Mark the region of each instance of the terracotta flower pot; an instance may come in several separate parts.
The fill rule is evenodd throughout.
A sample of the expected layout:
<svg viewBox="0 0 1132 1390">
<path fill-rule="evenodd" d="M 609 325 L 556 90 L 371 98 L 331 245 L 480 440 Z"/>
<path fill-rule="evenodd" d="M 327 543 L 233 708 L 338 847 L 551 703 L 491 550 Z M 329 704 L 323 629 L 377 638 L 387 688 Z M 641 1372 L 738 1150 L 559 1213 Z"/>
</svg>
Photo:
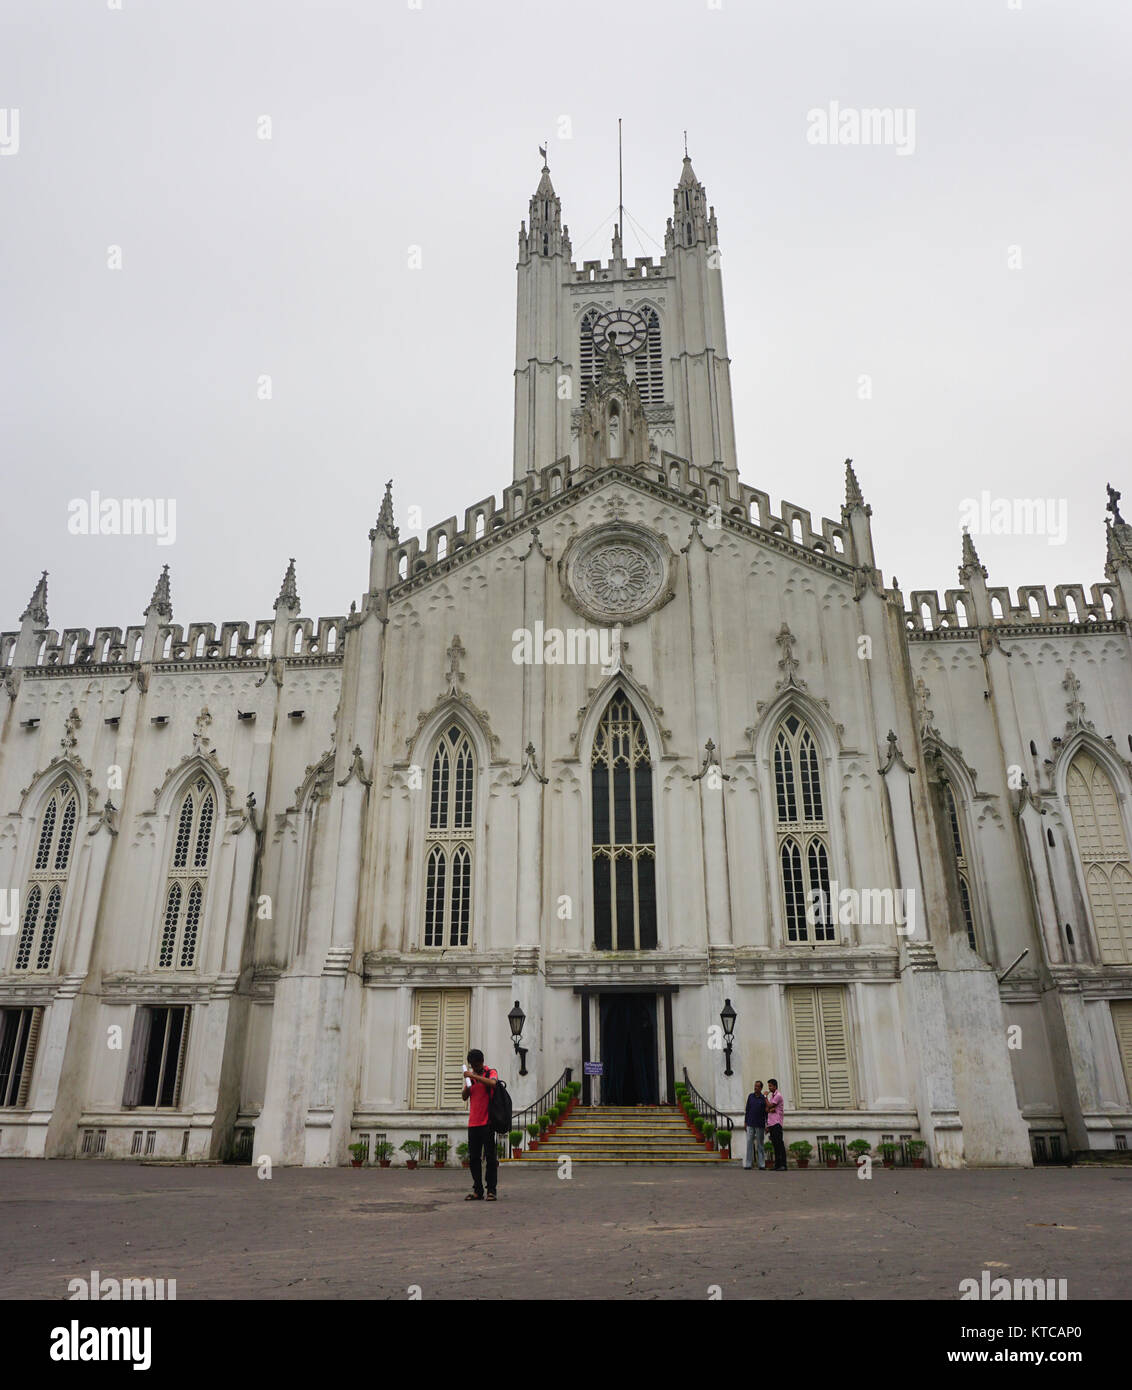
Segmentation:
<svg viewBox="0 0 1132 1390">
<path fill-rule="evenodd" d="M 383 1168 L 387 1168 L 391 1166 L 391 1159 L 379 1159 L 379 1166 Z"/>
<path fill-rule="evenodd" d="M 432 1165 L 436 1168 L 444 1168 L 446 1165 L 446 1160 L 434 1160 Z"/>
<path fill-rule="evenodd" d="M 713 1139 L 705 1139 L 705 1149 L 710 1152 L 715 1150 L 715 1145 Z"/>
<path fill-rule="evenodd" d="M 467 1169 L 470 1165 L 470 1160 L 466 1158 L 461 1160 L 461 1167 Z"/>
<path fill-rule="evenodd" d="M 927 1165 L 925 1159 L 921 1157 L 922 1158 L 916 1158 L 912 1160 L 912 1166 L 918 1168 L 923 1168 Z"/>
<path fill-rule="evenodd" d="M 882 1158 L 882 1166 L 886 1168 L 894 1168 L 895 1164 L 894 1158 Z"/>
<path fill-rule="evenodd" d="M 730 1160 L 731 1152 L 729 1148 L 721 1148 L 719 1152 L 721 1160 Z"/>
<path fill-rule="evenodd" d="M 796 1163 L 799 1168 L 808 1168 L 809 1160 L 808 1158 L 796 1158 Z"/>
<path fill-rule="evenodd" d="M 826 1164 L 827 1168 L 836 1168 L 840 1162 L 836 1158 L 832 1159 L 826 1158 Z"/>
<path fill-rule="evenodd" d="M 418 1160 L 410 1158 L 406 1160 L 405 1167 L 409 1169 L 416 1169 L 418 1166 Z"/>
<path fill-rule="evenodd" d="M 357 1168 L 362 1168 L 363 1160 L 359 1158 L 351 1158 L 351 1166 Z"/>
<path fill-rule="evenodd" d="M 537 1150 L 540 1141 L 532 1138 L 528 1140 L 527 1148 L 531 1151 Z"/>
</svg>

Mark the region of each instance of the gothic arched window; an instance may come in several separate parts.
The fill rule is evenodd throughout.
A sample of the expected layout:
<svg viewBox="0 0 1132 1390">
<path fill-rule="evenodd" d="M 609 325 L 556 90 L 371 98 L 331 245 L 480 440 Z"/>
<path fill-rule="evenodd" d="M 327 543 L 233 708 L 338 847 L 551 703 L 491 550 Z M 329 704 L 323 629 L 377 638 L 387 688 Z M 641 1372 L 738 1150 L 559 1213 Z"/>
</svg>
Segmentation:
<svg viewBox="0 0 1132 1390">
<path fill-rule="evenodd" d="M 829 840 L 822 788 L 818 745 L 809 729 L 796 714 L 789 713 L 778 726 L 773 747 L 777 849 L 781 877 L 786 935 L 788 943 L 831 942 L 837 938 L 830 901 Z"/>
<path fill-rule="evenodd" d="M 978 951 L 970 875 L 970 864 L 966 850 L 964 830 L 953 789 L 949 782 L 943 782 L 945 803 L 948 815 L 951 840 L 959 884 L 960 897 L 968 943 L 972 951 Z"/>
<path fill-rule="evenodd" d="M 629 698 L 620 690 L 610 699 L 596 732 L 591 760 L 595 945 L 602 950 L 654 949 L 657 945 L 656 868 L 652 770 L 647 738 Z"/>
<path fill-rule="evenodd" d="M 646 306 L 639 311 L 647 326 L 645 342 L 634 356 L 635 378 L 642 404 L 663 404 L 665 400 L 660 323 L 656 309 Z"/>
<path fill-rule="evenodd" d="M 14 970 L 50 971 L 73 849 L 78 805 L 77 793 L 72 782 L 66 780 L 59 783 L 48 799 L 41 816 L 35 854 L 25 891 L 20 929 L 14 960 Z"/>
<path fill-rule="evenodd" d="M 1103 766 L 1084 748 L 1074 759 L 1068 771 L 1067 792 L 1097 942 L 1102 960 L 1114 964 L 1132 963 L 1132 865 L 1114 786 Z"/>
<path fill-rule="evenodd" d="M 195 966 L 216 812 L 215 793 L 208 778 L 201 773 L 186 791 L 182 799 L 176 821 L 176 831 L 163 901 L 161 933 L 157 965 L 161 969 L 190 969 Z"/>
<path fill-rule="evenodd" d="M 460 726 L 452 724 L 440 738 L 431 763 L 425 880 L 425 916 L 424 943 L 425 947 L 468 946 L 470 938 L 474 830 L 475 758 L 470 739 Z"/>
<path fill-rule="evenodd" d="M 600 361 L 594 344 L 593 326 L 599 317 L 601 310 L 594 308 L 587 311 L 582 318 L 580 328 L 579 363 L 580 373 L 581 403 L 585 402 L 590 388 L 595 382 L 600 374 Z"/>
</svg>

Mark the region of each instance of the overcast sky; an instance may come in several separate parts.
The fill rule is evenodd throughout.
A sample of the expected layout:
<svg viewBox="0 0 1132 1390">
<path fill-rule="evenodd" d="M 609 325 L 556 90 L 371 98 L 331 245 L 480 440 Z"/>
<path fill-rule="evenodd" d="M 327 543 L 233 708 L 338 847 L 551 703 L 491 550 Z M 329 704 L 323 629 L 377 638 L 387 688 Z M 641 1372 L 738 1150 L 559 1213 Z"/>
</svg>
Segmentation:
<svg viewBox="0 0 1132 1390">
<path fill-rule="evenodd" d="M 626 255 L 658 254 L 688 131 L 689 152 L 718 214 L 741 478 L 824 516 L 839 517 L 845 456 L 852 456 L 872 511 L 878 562 L 906 591 L 955 585 L 964 498 L 1050 498 L 1067 506 L 1067 534 L 977 537 L 992 583 L 1095 582 L 1103 578 L 1105 483 L 1129 484 L 1132 9 L 1116 0 L 789 0 L 602 0 L 548 4 L 472 0 L 120 0 L 0 0 L 0 210 L 0 444 L 4 459 L 1 629 L 14 629 L 40 570 L 48 569 L 53 627 L 137 623 L 162 564 L 170 563 L 177 621 L 268 618 L 289 556 L 295 555 L 305 615 L 342 614 L 366 586 L 369 530 L 390 475 L 403 533 L 410 503 L 432 525 L 511 482 L 516 240 L 546 140 L 576 259 L 607 257 L 617 201 L 617 117 L 624 118 L 625 206 L 648 236 L 626 229 Z M 68 534 L 69 503 L 100 495 L 176 499 L 176 542 Z M 913 113 L 914 148 L 811 144 L 809 111 L 890 107 Z"/>
</svg>

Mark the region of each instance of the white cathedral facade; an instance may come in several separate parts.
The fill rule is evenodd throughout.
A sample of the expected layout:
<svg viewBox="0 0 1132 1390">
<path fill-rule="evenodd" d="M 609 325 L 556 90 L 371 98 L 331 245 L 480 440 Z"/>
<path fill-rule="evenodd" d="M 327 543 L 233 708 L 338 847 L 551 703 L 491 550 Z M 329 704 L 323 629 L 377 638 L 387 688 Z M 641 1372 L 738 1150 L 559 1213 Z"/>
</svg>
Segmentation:
<svg viewBox="0 0 1132 1390">
<path fill-rule="evenodd" d="M 1132 534 L 1111 494 L 1103 583 L 996 588 L 964 536 L 957 589 L 904 593 L 878 569 L 863 491 L 847 463 L 845 504 L 828 520 L 739 480 L 715 213 L 685 157 L 661 259 L 627 262 L 616 234 L 610 261 L 576 265 L 546 167 L 519 237 L 514 469 L 510 484 L 412 539 L 401 539 L 389 488 L 372 531 L 365 588 L 346 616 L 303 617 L 292 563 L 269 620 L 176 623 L 165 571 L 138 625 L 52 630 L 44 575 L 14 630 L 0 635 L 0 1155 L 227 1158 L 237 1146 L 285 1165 L 342 1164 L 351 1142 L 461 1134 L 461 1061 L 477 1045 L 526 1107 L 570 1068 L 601 1062 L 584 1095 L 592 1103 L 667 1103 L 684 1071 L 706 1099 L 738 1118 L 751 1080 L 776 1076 L 787 1099 L 787 1138 L 922 1138 L 933 1165 L 1027 1165 L 1039 1158 L 1125 1146 L 1132 1124 Z M 517 1000 L 524 1018 L 521 1067 L 508 1018 Z M 719 1047 L 726 1005 L 736 1013 L 731 1053 Z"/>
</svg>

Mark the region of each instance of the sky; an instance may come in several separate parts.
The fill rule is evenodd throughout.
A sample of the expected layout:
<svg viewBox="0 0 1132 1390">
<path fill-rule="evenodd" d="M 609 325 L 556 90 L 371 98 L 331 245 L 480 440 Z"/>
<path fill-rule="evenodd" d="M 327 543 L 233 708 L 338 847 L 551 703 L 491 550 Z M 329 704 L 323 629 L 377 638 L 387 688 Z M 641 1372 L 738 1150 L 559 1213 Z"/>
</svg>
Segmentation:
<svg viewBox="0 0 1132 1390">
<path fill-rule="evenodd" d="M 617 203 L 617 120 L 623 118 L 626 255 L 659 254 L 685 139 L 717 215 L 741 479 L 822 516 L 840 517 L 844 459 L 851 456 L 872 511 L 877 563 L 905 590 L 954 587 L 965 518 L 994 585 L 1102 580 L 1106 483 L 1132 485 L 1129 443 L 1132 9 L 1110 0 L 745 0 L 348 0 L 0 0 L 0 445 L 4 473 L 0 629 L 14 630 L 40 571 L 48 569 L 52 627 L 136 624 L 167 562 L 177 622 L 267 618 L 291 555 L 306 616 L 342 614 L 368 583 L 368 537 L 389 477 L 404 538 L 411 506 L 432 526 L 511 482 L 517 230 L 538 179 L 544 142 L 577 260 L 608 256 Z M 158 536 L 73 534 L 90 494 L 176 503 Z M 900 118 L 889 144 L 819 142 L 832 102 L 839 113 L 886 108 Z M 1044 530 L 987 532 L 995 501 L 1050 500 Z"/>
</svg>

